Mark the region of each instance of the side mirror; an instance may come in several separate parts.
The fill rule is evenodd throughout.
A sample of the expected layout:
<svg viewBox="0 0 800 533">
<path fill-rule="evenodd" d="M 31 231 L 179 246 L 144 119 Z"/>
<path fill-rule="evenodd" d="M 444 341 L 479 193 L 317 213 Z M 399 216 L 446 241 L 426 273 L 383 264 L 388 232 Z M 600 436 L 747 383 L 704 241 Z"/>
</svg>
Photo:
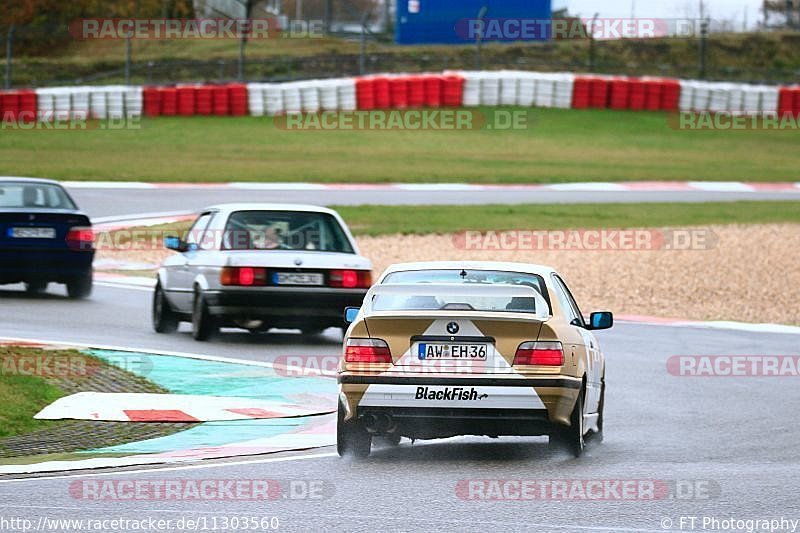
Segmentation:
<svg viewBox="0 0 800 533">
<path fill-rule="evenodd" d="M 601 330 L 610 329 L 613 325 L 613 314 L 610 312 L 595 312 L 590 315 L 589 325 L 588 329 L 593 330 Z"/>
<path fill-rule="evenodd" d="M 176 251 L 181 252 L 185 251 L 185 247 L 180 238 L 175 236 L 169 236 L 164 238 L 164 247 L 167 249 Z"/>
<path fill-rule="evenodd" d="M 347 307 L 344 311 L 344 320 L 346 324 L 350 324 L 354 322 L 361 308 L 355 307 Z"/>
</svg>

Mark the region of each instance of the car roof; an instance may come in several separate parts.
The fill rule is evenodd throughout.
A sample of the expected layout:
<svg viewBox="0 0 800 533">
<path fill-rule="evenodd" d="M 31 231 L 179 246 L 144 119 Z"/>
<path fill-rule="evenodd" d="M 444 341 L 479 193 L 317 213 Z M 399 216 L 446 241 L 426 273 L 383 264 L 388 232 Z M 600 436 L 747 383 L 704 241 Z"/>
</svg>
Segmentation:
<svg viewBox="0 0 800 533">
<path fill-rule="evenodd" d="M 326 213 L 339 216 L 334 210 L 319 206 L 305 204 L 273 203 L 227 203 L 223 204 L 218 204 L 210 206 L 201 211 L 213 210 L 225 213 L 229 213 L 237 211 L 287 211 L 310 212 Z"/>
<path fill-rule="evenodd" d="M 457 269 L 472 270 L 488 270 L 508 272 L 518 272 L 534 274 L 545 277 L 556 272 L 552 267 L 527 263 L 509 262 L 481 261 L 471 261 L 440 261 L 420 262 L 398 263 L 389 266 L 384 273 L 384 275 L 391 273 L 403 271 L 428 270 L 453 270 Z"/>
<path fill-rule="evenodd" d="M 0 176 L 0 183 L 16 182 L 17 183 L 32 183 L 57 185 L 61 186 L 61 183 L 55 180 L 40 178 L 21 177 L 9 176 Z"/>
</svg>

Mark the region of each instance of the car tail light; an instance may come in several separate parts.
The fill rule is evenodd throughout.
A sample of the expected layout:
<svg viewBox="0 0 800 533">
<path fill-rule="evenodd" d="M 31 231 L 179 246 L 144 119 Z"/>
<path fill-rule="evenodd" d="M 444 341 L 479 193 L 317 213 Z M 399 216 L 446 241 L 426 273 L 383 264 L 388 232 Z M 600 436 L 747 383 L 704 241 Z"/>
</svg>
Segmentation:
<svg viewBox="0 0 800 533">
<path fill-rule="evenodd" d="M 384 340 L 378 339 L 348 339 L 345 348 L 345 361 L 349 363 L 392 363 L 392 359 L 391 352 L 388 345 Z"/>
<path fill-rule="evenodd" d="M 265 268 L 247 267 L 224 267 L 221 274 L 220 279 L 221 284 L 225 286 L 262 286 L 266 285 L 267 275 Z"/>
<path fill-rule="evenodd" d="M 513 365 L 563 366 L 564 362 L 564 354 L 561 342 L 525 342 L 519 346 L 516 352 Z"/>
<path fill-rule="evenodd" d="M 67 244 L 70 248 L 83 250 L 92 249 L 95 238 L 93 230 L 91 228 L 83 227 L 73 227 L 67 232 L 66 239 Z"/>
<path fill-rule="evenodd" d="M 330 270 L 328 285 L 334 288 L 370 288 L 372 281 L 371 271 L 367 270 Z"/>
</svg>

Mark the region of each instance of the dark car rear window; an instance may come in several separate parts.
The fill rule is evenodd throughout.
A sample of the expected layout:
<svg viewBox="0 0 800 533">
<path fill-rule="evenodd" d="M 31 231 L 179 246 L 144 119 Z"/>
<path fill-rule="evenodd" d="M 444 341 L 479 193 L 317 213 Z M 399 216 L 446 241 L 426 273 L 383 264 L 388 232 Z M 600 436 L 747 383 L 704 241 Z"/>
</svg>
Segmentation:
<svg viewBox="0 0 800 533">
<path fill-rule="evenodd" d="M 58 185 L 44 183 L 0 182 L 0 208 L 43 208 L 76 210 L 77 208 L 63 188 Z"/>
<path fill-rule="evenodd" d="M 230 214 L 224 232 L 223 249 L 234 250 L 294 250 L 349 253 L 354 253 L 353 247 L 336 218 L 327 213 L 292 211 L 241 211 Z"/>
</svg>

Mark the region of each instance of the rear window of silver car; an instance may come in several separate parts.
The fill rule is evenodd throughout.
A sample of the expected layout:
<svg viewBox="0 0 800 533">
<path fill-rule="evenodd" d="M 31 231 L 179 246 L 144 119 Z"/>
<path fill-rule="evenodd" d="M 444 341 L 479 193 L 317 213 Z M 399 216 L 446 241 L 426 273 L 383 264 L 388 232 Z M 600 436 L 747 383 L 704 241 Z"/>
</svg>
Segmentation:
<svg viewBox="0 0 800 533">
<path fill-rule="evenodd" d="M 294 211 L 239 211 L 232 213 L 229 217 L 224 230 L 223 249 L 232 250 L 282 250 L 355 253 L 347 236 L 335 217 L 327 213 Z"/>
<path fill-rule="evenodd" d="M 0 182 L 0 208 L 42 208 L 75 210 L 77 208 L 63 189 L 57 185 L 45 183 Z"/>
</svg>

